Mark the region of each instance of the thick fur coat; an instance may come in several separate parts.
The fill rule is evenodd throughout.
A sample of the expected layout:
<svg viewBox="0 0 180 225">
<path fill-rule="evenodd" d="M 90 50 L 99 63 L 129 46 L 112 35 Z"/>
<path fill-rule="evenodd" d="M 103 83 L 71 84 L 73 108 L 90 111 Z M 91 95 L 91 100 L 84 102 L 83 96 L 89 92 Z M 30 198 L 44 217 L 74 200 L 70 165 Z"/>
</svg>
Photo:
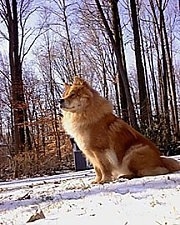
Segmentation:
<svg viewBox="0 0 180 225">
<path fill-rule="evenodd" d="M 102 183 L 111 181 L 120 177 L 128 178 L 141 177 L 145 176 L 165 174 L 180 170 L 180 163 L 173 159 L 161 157 L 158 148 L 153 143 L 138 132 L 122 120 L 113 114 L 112 104 L 104 98 L 100 96 L 98 92 L 93 89 L 88 83 L 79 77 L 75 77 L 73 84 L 69 85 L 65 84 L 65 91 L 60 102 L 63 114 L 62 122 L 64 127 L 68 134 L 72 136 L 81 150 L 92 164 L 96 173 L 96 177 L 93 183 Z"/>
</svg>

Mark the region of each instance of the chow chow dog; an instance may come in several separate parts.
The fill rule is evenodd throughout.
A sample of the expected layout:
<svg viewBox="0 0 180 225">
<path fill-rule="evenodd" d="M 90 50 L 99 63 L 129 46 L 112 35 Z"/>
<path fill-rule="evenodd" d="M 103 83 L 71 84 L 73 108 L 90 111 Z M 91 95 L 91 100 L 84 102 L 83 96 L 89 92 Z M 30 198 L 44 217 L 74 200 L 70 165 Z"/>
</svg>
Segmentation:
<svg viewBox="0 0 180 225">
<path fill-rule="evenodd" d="M 99 95 L 99 93 L 95 90 L 84 80 L 76 76 L 72 85 L 65 84 L 65 91 L 60 101 L 61 108 L 63 114 L 62 123 L 66 132 L 74 138 L 78 146 L 87 158 L 92 164 L 95 170 L 96 176 L 93 183 L 101 183 L 112 181 L 121 177 L 129 179 L 137 177 L 166 174 L 172 172 L 180 170 L 180 163 L 173 159 L 161 157 L 158 148 L 149 140 L 122 120 L 113 114 L 113 108 L 111 103 L 107 100 Z"/>
</svg>

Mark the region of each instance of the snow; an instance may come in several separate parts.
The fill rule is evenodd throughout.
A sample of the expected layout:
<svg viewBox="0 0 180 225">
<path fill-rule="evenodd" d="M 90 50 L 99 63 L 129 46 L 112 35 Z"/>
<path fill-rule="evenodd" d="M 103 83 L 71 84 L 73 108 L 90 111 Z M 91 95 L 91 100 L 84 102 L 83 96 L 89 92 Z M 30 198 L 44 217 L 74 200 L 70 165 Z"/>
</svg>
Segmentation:
<svg viewBox="0 0 180 225">
<path fill-rule="evenodd" d="M 21 225 L 26 224 L 30 217 L 41 210 L 44 214 L 45 218 L 40 219 L 30 223 L 34 225 L 69 225 L 73 224 L 84 225 L 102 224 L 123 225 L 138 225 L 142 224 L 149 225 L 180 225 L 180 171 L 172 174 L 134 179 L 130 180 L 121 180 L 101 185 L 92 185 L 91 182 L 94 177 L 94 170 L 87 170 L 79 172 L 70 172 L 54 176 L 11 181 L 0 183 L 0 225 Z"/>
</svg>

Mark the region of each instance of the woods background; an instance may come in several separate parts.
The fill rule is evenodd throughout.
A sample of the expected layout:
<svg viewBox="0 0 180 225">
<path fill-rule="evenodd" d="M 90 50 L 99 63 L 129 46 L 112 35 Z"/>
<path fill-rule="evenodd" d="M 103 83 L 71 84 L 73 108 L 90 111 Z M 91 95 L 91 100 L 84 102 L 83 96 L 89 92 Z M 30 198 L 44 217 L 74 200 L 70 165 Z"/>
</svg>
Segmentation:
<svg viewBox="0 0 180 225">
<path fill-rule="evenodd" d="M 62 94 L 64 82 L 71 82 L 76 74 L 88 80 L 103 96 L 113 102 L 115 113 L 149 138 L 161 148 L 163 153 L 167 154 L 172 148 L 175 155 L 180 139 L 180 128 L 179 124 L 180 114 L 180 2 L 175 0 L 52 0 L 0 0 L 0 132 L 0 179 L 56 173 L 54 172 L 64 169 L 72 169 L 74 165 L 70 142 L 61 125 L 60 110 L 58 106 L 58 101 Z"/>
</svg>

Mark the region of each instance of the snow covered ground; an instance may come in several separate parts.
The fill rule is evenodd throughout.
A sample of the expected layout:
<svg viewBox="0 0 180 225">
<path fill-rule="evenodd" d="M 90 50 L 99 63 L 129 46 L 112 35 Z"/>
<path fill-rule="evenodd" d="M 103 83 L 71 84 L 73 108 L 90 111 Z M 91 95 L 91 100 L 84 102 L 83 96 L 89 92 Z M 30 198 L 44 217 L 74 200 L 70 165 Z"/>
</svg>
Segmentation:
<svg viewBox="0 0 180 225">
<path fill-rule="evenodd" d="M 26 224 L 29 219 L 38 212 L 42 211 L 45 218 L 40 219 L 30 223 L 34 225 L 69 225 L 73 224 L 82 225 L 104 224 L 117 225 L 180 225 L 180 172 L 172 174 L 152 177 L 147 177 L 130 180 L 117 181 L 112 183 L 101 185 L 92 185 L 91 182 L 94 177 L 93 169 L 81 172 L 71 172 L 49 177 L 34 178 L 0 183 L 0 225 L 19 225 Z"/>
</svg>

